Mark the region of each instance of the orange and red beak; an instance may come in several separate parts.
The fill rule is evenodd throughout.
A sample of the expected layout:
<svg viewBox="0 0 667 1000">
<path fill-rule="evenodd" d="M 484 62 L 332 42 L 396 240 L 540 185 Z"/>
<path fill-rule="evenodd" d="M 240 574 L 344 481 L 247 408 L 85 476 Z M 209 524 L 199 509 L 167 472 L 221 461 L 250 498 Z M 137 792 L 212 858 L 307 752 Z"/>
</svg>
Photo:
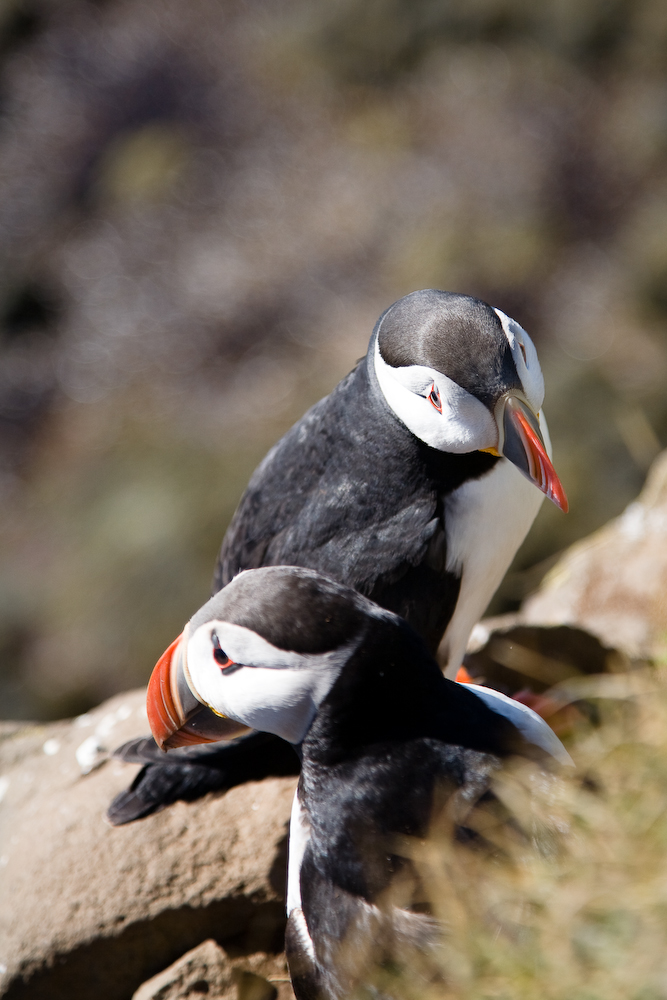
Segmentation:
<svg viewBox="0 0 667 1000">
<path fill-rule="evenodd" d="M 158 746 L 164 750 L 193 745 L 232 739 L 250 730 L 242 724 L 219 715 L 199 700 L 188 681 L 186 662 L 187 628 L 168 648 L 158 661 L 149 680 L 147 695 L 147 712 L 151 731 Z"/>
<path fill-rule="evenodd" d="M 547 453 L 538 418 L 529 406 L 515 394 L 510 393 L 500 401 L 496 414 L 500 437 L 498 451 L 511 462 L 552 501 L 564 512 L 568 511 L 568 502 L 564 489 Z"/>
</svg>

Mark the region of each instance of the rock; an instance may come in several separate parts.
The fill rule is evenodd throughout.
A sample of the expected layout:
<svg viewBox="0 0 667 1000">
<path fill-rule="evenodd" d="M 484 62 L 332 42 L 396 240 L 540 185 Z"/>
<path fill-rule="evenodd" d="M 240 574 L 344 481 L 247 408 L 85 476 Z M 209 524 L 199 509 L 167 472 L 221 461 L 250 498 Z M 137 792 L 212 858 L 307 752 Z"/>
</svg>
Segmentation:
<svg viewBox="0 0 667 1000">
<path fill-rule="evenodd" d="M 594 636 L 582 629 L 563 625 L 547 626 L 527 625 L 518 620 L 516 614 L 486 620 L 476 628 L 474 639 L 465 657 L 465 666 L 471 678 L 511 696 L 525 688 L 539 694 L 570 678 L 586 674 L 599 674 L 627 668 L 627 662 L 620 657 L 617 651 L 606 647 Z"/>
<path fill-rule="evenodd" d="M 213 940 L 209 939 L 187 953 L 162 972 L 153 977 L 141 986 L 131 1000 L 195 1000 L 204 995 L 207 1000 L 294 1000 L 284 956 L 270 957 L 260 954 L 234 960 Z M 251 970 L 261 968 L 263 975 Z"/>
<path fill-rule="evenodd" d="M 280 1000 L 294 1000 L 294 995 L 289 984 L 286 968 L 283 961 L 277 967 L 266 969 L 266 956 L 253 956 L 245 961 L 232 961 L 224 950 L 214 940 L 210 939 L 185 954 L 165 970 L 144 983 L 134 994 L 132 1000 L 193 1000 L 205 996 L 207 1000 L 276 1000 L 280 991 Z M 278 988 L 264 976 L 244 967 L 249 962 L 257 966 L 257 958 L 264 957 L 264 970 L 268 975 L 277 971 L 283 975 L 272 977 L 277 980 Z"/>
<path fill-rule="evenodd" d="M 278 994 L 276 986 L 263 977 L 232 963 L 225 951 L 212 940 L 208 940 L 187 953 L 165 970 L 144 983 L 134 995 L 132 1000 L 192 1000 L 205 995 L 208 1000 L 275 1000 Z"/>
<path fill-rule="evenodd" d="M 464 663 L 471 677 L 512 695 L 525 687 L 539 694 L 575 675 L 628 670 L 632 661 L 664 657 L 667 652 L 667 451 L 655 461 L 641 495 L 621 516 L 569 549 L 557 562 L 534 595 L 528 598 L 518 612 L 484 620 L 473 629 Z"/>
<path fill-rule="evenodd" d="M 215 941 L 209 939 L 185 954 L 168 968 L 143 984 L 134 994 L 132 1000 L 182 1000 L 190 995 L 205 995 L 210 1000 L 235 1000 L 237 992 L 233 966 L 225 952 Z"/>
<path fill-rule="evenodd" d="M 0 723 L 0 875 L 3 899 L 12 901 L 0 909 L 0 995 L 15 1000 L 126 1000 L 145 980 L 209 937 L 221 943 L 252 971 L 262 974 L 262 964 L 282 949 L 287 828 L 296 778 L 278 778 L 249 784 L 190 803 L 179 802 L 164 811 L 123 827 L 111 828 L 102 818 L 111 799 L 132 780 L 139 766 L 108 759 L 106 750 L 147 731 L 143 690 L 117 696 L 80 719 L 43 725 Z M 260 951 L 254 965 L 246 960 Z M 286 975 L 280 958 L 278 975 Z"/>
<path fill-rule="evenodd" d="M 101 818 L 111 799 L 130 783 L 139 766 L 108 758 L 114 746 L 147 732 L 143 690 L 115 697 L 79 719 L 46 725 L 0 723 L 0 874 L 3 898 L 12 902 L 0 909 L 0 994 L 10 1000 L 125 1000 L 137 989 L 137 1000 L 197 997 L 197 983 L 211 1000 L 233 995 L 240 1000 L 268 1000 L 277 987 L 279 1000 L 292 996 L 281 951 L 287 831 L 295 778 L 277 778 L 249 784 L 190 803 L 178 802 L 162 812 L 123 827 L 111 828 Z M 667 456 L 665 452 L 654 465 L 642 494 L 619 518 L 568 550 L 517 614 L 476 627 L 467 661 L 470 671 L 507 691 L 530 685 L 538 694 L 572 674 L 615 670 L 630 658 L 659 657 L 667 652 Z"/>
<path fill-rule="evenodd" d="M 667 653 L 667 452 L 663 452 L 653 465 L 642 493 L 620 516 L 589 537 L 571 547 L 552 569 L 537 592 L 524 603 L 518 618 L 524 625 L 570 625 L 584 629 L 598 637 L 605 646 L 618 648 L 631 658 L 659 658 Z"/>
</svg>

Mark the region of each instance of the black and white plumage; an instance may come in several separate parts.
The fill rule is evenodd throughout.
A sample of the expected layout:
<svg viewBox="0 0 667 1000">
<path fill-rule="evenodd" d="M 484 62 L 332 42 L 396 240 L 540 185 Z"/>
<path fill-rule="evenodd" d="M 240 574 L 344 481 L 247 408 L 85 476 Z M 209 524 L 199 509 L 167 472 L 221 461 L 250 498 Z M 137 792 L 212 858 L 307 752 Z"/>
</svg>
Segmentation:
<svg viewBox="0 0 667 1000">
<path fill-rule="evenodd" d="M 437 651 L 449 677 L 455 677 L 471 630 L 483 612 L 535 517 L 545 493 L 565 508 L 565 495 L 547 454 L 548 434 L 541 408 L 545 387 L 533 342 L 517 323 L 479 299 L 428 289 L 410 294 L 392 305 L 377 322 L 365 359 L 324 399 L 317 404 L 275 445 L 255 472 L 225 536 L 216 569 L 215 592 L 245 569 L 282 564 L 310 567 L 354 589 L 404 618 L 422 637 L 432 655 Z M 156 765 L 147 760 L 148 770 L 110 811 L 111 822 L 125 822 L 164 802 L 165 775 L 156 775 Z M 216 758 L 196 759 L 199 767 L 215 766 L 211 780 L 223 787 L 238 781 L 238 765 L 221 750 Z M 181 788 L 188 765 L 165 763 L 164 768 L 175 767 L 174 784 Z M 267 774 L 272 772 L 272 753 L 267 754 Z"/>
<path fill-rule="evenodd" d="M 399 960 L 414 949 L 427 952 L 438 940 L 438 924 L 423 912 L 424 898 L 409 859 L 401 853 L 400 837 L 425 837 L 432 821 L 434 800 L 456 813 L 456 827 L 464 831 L 471 811 L 488 790 L 492 774 L 510 753 L 569 762 L 567 753 L 549 727 L 529 709 L 491 690 L 447 681 L 417 634 L 403 621 L 352 590 L 306 569 L 274 566 L 241 574 L 193 616 L 179 644 L 158 665 L 149 685 L 148 710 L 156 742 L 166 746 L 193 742 L 180 696 L 184 681 L 199 705 L 189 710 L 189 717 L 210 709 L 212 725 L 242 725 L 276 734 L 301 748 L 302 772 L 293 807 L 289 847 L 287 952 L 297 1000 L 338 1000 L 353 994 L 373 965 L 387 959 Z M 401 906 L 390 893 L 400 882 Z"/>
<path fill-rule="evenodd" d="M 268 565 L 300 565 L 319 570 L 407 619 L 434 654 L 444 637 L 441 653 L 449 676 L 456 676 L 470 631 L 483 612 L 532 523 L 543 499 L 535 483 L 562 506 L 567 502 L 547 456 L 536 456 L 508 418 L 521 405 L 533 426 L 535 437 L 549 438 L 541 408 L 545 389 L 536 351 L 529 337 L 517 323 L 480 300 L 433 289 L 410 294 L 392 305 L 377 322 L 365 359 L 324 399 L 314 406 L 272 449 L 253 475 L 224 539 L 216 570 L 214 590 L 222 588 L 241 570 Z"/>
</svg>

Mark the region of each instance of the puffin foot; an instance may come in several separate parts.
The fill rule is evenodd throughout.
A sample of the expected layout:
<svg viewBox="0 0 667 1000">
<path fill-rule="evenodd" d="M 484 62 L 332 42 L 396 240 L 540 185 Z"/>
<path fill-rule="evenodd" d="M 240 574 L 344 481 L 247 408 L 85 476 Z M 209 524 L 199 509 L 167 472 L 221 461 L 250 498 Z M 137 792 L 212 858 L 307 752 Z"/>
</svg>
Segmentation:
<svg viewBox="0 0 667 1000">
<path fill-rule="evenodd" d="M 212 791 L 221 791 L 252 780 L 260 780 L 266 777 L 299 775 L 300 762 L 292 745 L 271 734 L 252 732 L 234 741 L 190 747 L 170 751 L 166 754 L 158 748 L 152 737 L 137 738 L 124 744 L 114 751 L 113 757 L 129 763 L 140 763 L 144 765 L 130 786 L 114 798 L 106 812 L 106 819 L 112 826 L 119 826 L 159 811 L 178 800 L 193 801 Z"/>
</svg>

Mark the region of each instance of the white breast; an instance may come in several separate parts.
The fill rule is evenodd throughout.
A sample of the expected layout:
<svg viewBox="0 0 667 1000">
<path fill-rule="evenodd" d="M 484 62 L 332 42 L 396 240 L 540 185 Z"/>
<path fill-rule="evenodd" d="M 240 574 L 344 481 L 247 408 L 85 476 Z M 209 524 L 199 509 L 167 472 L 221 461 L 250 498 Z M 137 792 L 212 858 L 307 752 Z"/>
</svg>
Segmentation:
<svg viewBox="0 0 667 1000">
<path fill-rule="evenodd" d="M 301 908 L 300 871 L 305 851 L 310 838 L 310 826 L 307 816 L 300 803 L 297 788 L 293 800 L 290 823 L 288 861 L 287 888 L 287 901 L 286 905 L 288 918 L 294 909 Z"/>
<path fill-rule="evenodd" d="M 488 474 L 477 480 L 468 481 L 445 498 L 445 518 L 447 545 L 447 570 L 461 575 L 460 591 L 454 614 L 444 635 L 439 654 L 446 664 L 445 675 L 454 679 L 462 660 L 471 630 L 482 615 L 534 520 L 544 498 L 543 494 L 532 484 L 506 459 L 501 459 Z"/>
</svg>

